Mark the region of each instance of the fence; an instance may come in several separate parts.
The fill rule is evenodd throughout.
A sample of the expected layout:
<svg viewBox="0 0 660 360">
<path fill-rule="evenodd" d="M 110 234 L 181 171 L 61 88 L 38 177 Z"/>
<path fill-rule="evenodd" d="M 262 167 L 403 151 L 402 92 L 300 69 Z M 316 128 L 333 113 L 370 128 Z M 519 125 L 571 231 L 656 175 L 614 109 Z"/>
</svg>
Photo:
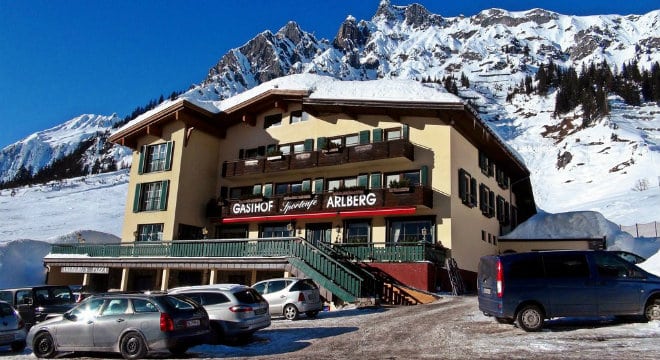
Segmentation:
<svg viewBox="0 0 660 360">
<path fill-rule="evenodd" d="M 621 230 L 629 233 L 635 237 L 648 237 L 652 238 L 656 237 L 660 237 L 660 223 L 656 221 L 648 223 L 642 224 L 636 224 L 628 226 L 620 225 Z"/>
</svg>

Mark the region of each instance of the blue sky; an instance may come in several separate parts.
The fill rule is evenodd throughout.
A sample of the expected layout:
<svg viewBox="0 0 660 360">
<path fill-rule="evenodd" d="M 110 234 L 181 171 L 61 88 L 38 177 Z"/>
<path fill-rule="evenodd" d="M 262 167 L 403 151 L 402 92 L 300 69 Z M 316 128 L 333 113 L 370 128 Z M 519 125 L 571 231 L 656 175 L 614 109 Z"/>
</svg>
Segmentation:
<svg viewBox="0 0 660 360">
<path fill-rule="evenodd" d="M 0 0 L 0 122 L 4 125 L 0 135 L 0 149 L 33 133 L 62 123 L 78 115 L 88 113 L 108 115 L 115 113 L 122 117 L 151 100 L 202 81 L 210 68 L 230 49 L 239 47 L 264 30 L 277 31 L 290 20 L 296 21 L 303 30 L 314 33 L 317 38 L 333 39 L 340 24 L 349 15 L 369 21 L 377 9 L 380 0 L 344 0 L 322 1 L 273 0 L 227 1 L 199 0 L 192 1 L 158 0 Z M 514 11 L 542 8 L 570 15 L 609 14 L 642 14 L 660 8 L 657 0 L 599 1 L 500 1 L 392 0 L 393 5 L 404 5 L 417 1 L 432 12 L 447 17 L 463 14 L 469 17 L 484 9 L 496 7 Z"/>
</svg>

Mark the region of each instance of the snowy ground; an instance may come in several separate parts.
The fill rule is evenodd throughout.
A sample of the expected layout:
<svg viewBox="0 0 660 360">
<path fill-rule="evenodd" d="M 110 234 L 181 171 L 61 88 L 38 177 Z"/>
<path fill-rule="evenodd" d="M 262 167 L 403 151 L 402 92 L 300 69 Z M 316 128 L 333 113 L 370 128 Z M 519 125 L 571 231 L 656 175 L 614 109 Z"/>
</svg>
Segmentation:
<svg viewBox="0 0 660 360">
<path fill-rule="evenodd" d="M 249 343 L 241 345 L 204 345 L 191 348 L 185 358 L 262 359 L 514 359 L 656 359 L 660 351 L 660 322 L 642 323 L 638 322 L 622 323 L 609 318 L 576 319 L 559 319 L 546 322 L 545 330 L 538 333 L 527 333 L 511 325 L 503 325 L 481 314 L 477 308 L 477 299 L 473 296 L 460 297 L 446 296 L 435 303 L 417 306 L 338 310 L 320 313 L 317 319 L 302 319 L 295 321 L 276 319 L 269 328 L 258 331 Z M 18 360 L 35 359 L 28 349 L 21 354 L 11 353 L 7 347 L 0 347 L 0 357 L 4 360 Z M 85 354 L 82 358 L 96 357 L 107 358 L 105 354 Z M 64 358 L 79 358 L 73 356 L 69 355 Z"/>
</svg>

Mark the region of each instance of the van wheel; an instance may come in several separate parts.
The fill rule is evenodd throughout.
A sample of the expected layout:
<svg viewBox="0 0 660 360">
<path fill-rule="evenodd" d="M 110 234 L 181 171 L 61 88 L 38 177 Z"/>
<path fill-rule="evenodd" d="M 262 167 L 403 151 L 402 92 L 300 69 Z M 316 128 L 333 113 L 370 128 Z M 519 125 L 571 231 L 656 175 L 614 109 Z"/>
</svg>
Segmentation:
<svg viewBox="0 0 660 360">
<path fill-rule="evenodd" d="M 544 314 L 540 307 L 536 305 L 526 305 L 520 309 L 516 315 L 516 322 L 517 326 L 528 332 L 534 332 L 539 331 L 543 328 Z"/>
<path fill-rule="evenodd" d="M 284 317 L 288 320 L 293 320 L 297 319 L 298 315 L 298 310 L 294 305 L 290 304 L 285 306 L 284 311 Z"/>
<path fill-rule="evenodd" d="M 656 299 L 651 301 L 647 304 L 645 308 L 644 313 L 646 320 L 651 321 L 660 320 L 660 299 Z"/>
<path fill-rule="evenodd" d="M 39 358 L 50 358 L 54 357 L 56 351 L 54 342 L 52 337 L 49 333 L 45 332 L 41 332 L 35 336 L 32 344 L 33 348 L 34 355 Z"/>
<path fill-rule="evenodd" d="M 120 342 L 120 351 L 122 356 L 126 359 L 139 359 L 144 357 L 147 352 L 147 348 L 145 342 L 139 334 L 135 332 L 131 332 L 123 336 Z"/>
</svg>

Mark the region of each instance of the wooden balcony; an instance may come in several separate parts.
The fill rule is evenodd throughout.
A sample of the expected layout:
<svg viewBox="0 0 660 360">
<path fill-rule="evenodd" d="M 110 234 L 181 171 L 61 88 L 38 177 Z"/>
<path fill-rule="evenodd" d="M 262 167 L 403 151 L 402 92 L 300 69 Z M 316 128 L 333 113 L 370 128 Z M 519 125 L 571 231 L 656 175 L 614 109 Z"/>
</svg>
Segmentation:
<svg viewBox="0 0 660 360">
<path fill-rule="evenodd" d="M 286 171 L 300 169 L 307 169 L 317 167 L 331 166 L 384 159 L 403 158 L 414 161 L 414 145 L 406 139 L 393 140 L 346 147 L 342 147 L 325 150 L 319 150 L 293 154 L 232 161 L 228 161 L 223 164 L 223 177 L 233 177 Z"/>
</svg>

